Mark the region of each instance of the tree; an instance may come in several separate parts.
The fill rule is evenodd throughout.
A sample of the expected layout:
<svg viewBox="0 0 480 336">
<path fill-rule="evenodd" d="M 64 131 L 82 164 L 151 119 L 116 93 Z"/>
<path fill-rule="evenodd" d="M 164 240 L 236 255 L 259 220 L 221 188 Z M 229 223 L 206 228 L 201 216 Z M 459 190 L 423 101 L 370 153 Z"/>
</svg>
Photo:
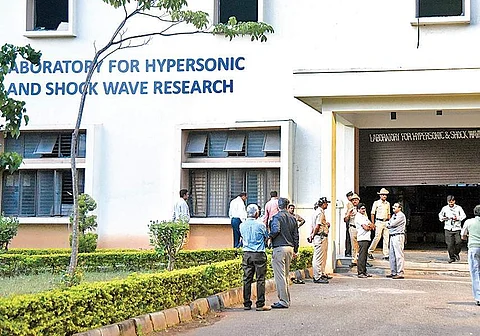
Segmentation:
<svg viewBox="0 0 480 336">
<path fill-rule="evenodd" d="M 18 230 L 19 222 L 17 218 L 9 217 L 4 217 L 2 214 L 0 217 L 0 251 L 5 250 L 3 251 L 8 251 L 8 246 L 10 242 L 15 236 L 16 235 Z"/>
<path fill-rule="evenodd" d="M 97 216 L 87 214 L 91 211 L 93 211 L 97 208 L 97 204 L 95 201 L 90 195 L 86 194 L 80 194 L 79 197 L 79 215 L 78 219 L 79 225 L 79 253 L 90 253 L 95 251 L 97 244 L 98 235 L 94 232 L 98 225 L 97 220 Z M 73 214 L 70 218 L 70 223 L 73 223 Z M 70 235 L 70 245 L 73 238 Z"/>
<path fill-rule="evenodd" d="M 115 30 L 110 39 L 103 47 L 96 49 L 93 59 L 85 80 L 85 88 L 91 83 L 92 77 L 98 66 L 108 57 L 119 50 L 146 46 L 154 36 L 169 37 L 183 35 L 206 34 L 222 34 L 231 40 L 239 36 L 249 36 L 252 41 L 258 40 L 264 43 L 267 39 L 266 34 L 273 33 L 273 29 L 270 25 L 260 22 L 237 22 L 236 17 L 231 17 L 226 25 L 221 23 L 211 26 L 208 13 L 201 11 L 193 11 L 188 9 L 188 4 L 186 0 L 101 0 L 115 8 L 123 10 L 124 16 Z M 76 124 L 72 135 L 71 156 L 71 169 L 72 173 L 74 206 L 73 213 L 72 238 L 72 252 L 68 272 L 72 277 L 75 273 L 78 257 L 78 173 L 76 167 L 76 160 L 78 153 L 78 137 L 88 91 L 86 88 L 81 95 Z M 127 25 L 133 18 L 154 19 L 158 24 L 158 30 L 148 32 L 129 35 Z M 180 24 L 184 24 L 190 28 L 184 31 L 173 30 Z"/>
<path fill-rule="evenodd" d="M 151 221 L 149 227 L 150 243 L 155 249 L 157 253 L 168 256 L 168 262 L 167 269 L 170 271 L 174 269 L 175 265 L 176 256 L 186 242 L 189 226 L 188 222 L 182 221 Z"/>
<path fill-rule="evenodd" d="M 8 92 L 5 88 L 4 81 L 6 76 L 15 65 L 16 58 L 19 56 L 36 65 L 40 64 L 41 52 L 35 50 L 29 45 L 22 47 L 15 46 L 11 44 L 4 44 L 0 50 L 0 112 L 5 121 L 5 125 L 0 125 L 0 130 L 3 130 L 4 136 L 18 137 L 20 134 L 20 128 L 23 120 L 28 125 L 29 118 L 26 114 L 25 102 L 20 100 L 16 100 L 8 96 Z M 17 153 L 2 152 L 0 155 L 0 173 L 7 169 L 11 174 L 18 169 L 24 159 Z"/>
</svg>

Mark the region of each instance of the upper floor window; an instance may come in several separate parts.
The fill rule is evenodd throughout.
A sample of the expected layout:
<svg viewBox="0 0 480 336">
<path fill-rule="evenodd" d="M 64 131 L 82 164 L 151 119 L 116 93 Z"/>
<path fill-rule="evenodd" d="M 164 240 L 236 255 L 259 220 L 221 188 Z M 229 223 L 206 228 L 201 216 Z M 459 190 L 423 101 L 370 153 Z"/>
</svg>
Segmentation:
<svg viewBox="0 0 480 336">
<path fill-rule="evenodd" d="M 63 158 L 70 157 L 72 132 L 71 131 L 61 132 L 30 132 L 24 131 L 17 139 L 9 137 L 5 140 L 5 152 L 16 152 L 26 159 L 35 158 Z M 78 145 L 78 157 L 84 158 L 86 154 L 86 135 L 84 132 L 79 134 Z"/>
<path fill-rule="evenodd" d="M 249 157 L 280 156 L 280 130 L 276 131 L 213 131 L 209 132 L 195 131 L 190 133 L 187 142 L 185 152 L 191 157 L 217 157 L 217 158 L 238 156 Z"/>
<path fill-rule="evenodd" d="M 417 19 L 416 23 L 427 24 L 438 24 L 461 23 L 469 23 L 470 19 L 470 0 L 416 0 L 416 7 L 415 16 Z M 411 23 L 415 25 L 415 22 Z"/>
<path fill-rule="evenodd" d="M 259 13 L 261 13 L 261 4 L 262 0 L 244 0 L 240 1 L 236 0 L 217 0 L 217 23 L 227 23 L 231 16 L 235 16 L 238 21 L 244 22 L 251 21 L 256 22 L 261 21 L 261 17 L 259 17 Z"/>
<path fill-rule="evenodd" d="M 26 27 L 26 36 L 31 37 L 49 37 L 74 36 L 73 25 L 73 16 L 75 5 L 74 0 L 27 0 Z"/>
</svg>

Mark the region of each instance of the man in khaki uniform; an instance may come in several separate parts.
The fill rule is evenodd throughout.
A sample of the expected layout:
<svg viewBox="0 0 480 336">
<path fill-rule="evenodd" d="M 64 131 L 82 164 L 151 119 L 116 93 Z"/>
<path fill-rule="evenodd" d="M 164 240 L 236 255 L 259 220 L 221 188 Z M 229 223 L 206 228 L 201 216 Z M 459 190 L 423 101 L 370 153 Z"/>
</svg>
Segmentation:
<svg viewBox="0 0 480 336">
<path fill-rule="evenodd" d="M 344 220 L 349 226 L 349 231 L 351 242 L 351 251 L 352 261 L 351 266 L 357 266 L 357 261 L 359 249 L 357 238 L 357 230 L 355 226 L 355 216 L 357 213 L 357 205 L 359 204 L 360 198 L 357 194 L 353 194 L 350 199 L 352 206 L 348 207 L 345 215 Z"/>
<path fill-rule="evenodd" d="M 370 246 L 368 251 L 368 255 L 369 259 L 374 259 L 373 254 L 381 237 L 383 236 L 383 250 L 382 248 L 383 256 L 382 260 L 389 260 L 389 232 L 386 226 L 390 218 L 390 204 L 387 200 L 387 196 L 389 193 L 388 189 L 383 188 L 378 192 L 380 199 L 374 202 L 371 211 L 371 219 L 372 223 L 375 223 L 375 236 Z"/>
</svg>

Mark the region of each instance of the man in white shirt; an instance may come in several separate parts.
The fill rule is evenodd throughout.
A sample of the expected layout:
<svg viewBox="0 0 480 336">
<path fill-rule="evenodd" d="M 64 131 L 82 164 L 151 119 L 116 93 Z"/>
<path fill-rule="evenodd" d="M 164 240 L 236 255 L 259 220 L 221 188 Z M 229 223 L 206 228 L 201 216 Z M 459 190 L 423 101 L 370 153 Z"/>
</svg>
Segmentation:
<svg viewBox="0 0 480 336">
<path fill-rule="evenodd" d="M 172 221 L 183 221 L 188 223 L 190 220 L 190 213 L 188 205 L 186 201 L 189 197 L 189 193 L 187 189 L 181 189 L 179 193 L 180 194 L 180 198 L 176 203 L 174 206 L 173 213 Z"/>
<path fill-rule="evenodd" d="M 240 231 L 240 224 L 247 219 L 247 215 L 245 206 L 245 202 L 247 198 L 247 192 L 242 192 L 234 199 L 230 203 L 229 212 L 229 216 L 231 220 L 231 224 L 233 232 L 233 247 L 238 248 L 243 247 L 240 240 L 241 236 Z"/>
<path fill-rule="evenodd" d="M 455 197 L 452 195 L 447 195 L 447 205 L 443 207 L 438 215 L 440 221 L 444 223 L 445 237 L 445 241 L 447 245 L 447 249 L 449 256 L 449 263 L 461 260 L 460 259 L 461 246 L 462 242 L 460 233 L 461 231 L 461 223 L 466 217 L 466 216 L 461 206 L 456 205 Z"/>
</svg>

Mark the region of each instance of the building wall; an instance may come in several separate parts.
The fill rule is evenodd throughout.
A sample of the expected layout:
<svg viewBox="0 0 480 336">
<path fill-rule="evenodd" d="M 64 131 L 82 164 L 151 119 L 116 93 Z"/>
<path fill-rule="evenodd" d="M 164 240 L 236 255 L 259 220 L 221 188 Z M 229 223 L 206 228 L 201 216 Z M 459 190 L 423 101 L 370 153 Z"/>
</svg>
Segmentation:
<svg viewBox="0 0 480 336">
<path fill-rule="evenodd" d="M 200 35 L 169 38 L 155 37 L 146 47 L 124 50 L 109 57 L 94 76 L 98 94 L 88 95 L 81 127 L 87 129 L 87 155 L 85 159 L 85 191 L 93 196 L 97 203 L 99 247 L 119 247 L 148 248 L 148 221 L 169 219 L 180 188 L 187 187 L 182 183 L 181 163 L 179 154 L 181 139 L 176 132 L 182 125 L 231 124 L 240 121 L 263 122 L 273 120 L 294 120 L 296 129 L 287 146 L 294 148 L 290 152 L 289 169 L 282 178 L 282 186 L 296 204 L 299 212 L 304 211 L 308 217 L 314 202 L 320 195 L 328 195 L 329 189 L 322 190 L 319 172 L 320 168 L 322 115 L 295 99 L 291 94 L 292 64 L 284 25 L 289 9 L 282 1 L 265 2 L 264 19 L 277 29 L 266 43 L 252 42 L 247 38 L 240 38 L 230 41 L 220 36 Z M 34 38 L 24 36 L 26 3 L 22 2 L 0 3 L 2 41 L 18 45 L 30 44 L 43 52 L 42 61 L 89 60 L 93 55 L 95 46 L 100 47 L 110 36 L 122 16 L 122 9 L 117 10 L 99 1 L 76 1 L 76 37 Z M 40 94 L 12 96 L 26 100 L 30 124 L 23 130 L 44 130 L 54 128 L 72 129 L 76 120 L 80 95 L 47 92 L 47 83 L 82 83 L 86 73 L 62 73 L 12 73 L 7 77 L 8 84 L 38 83 L 42 89 Z M 157 59 L 204 58 L 244 57 L 244 70 L 224 72 L 146 72 L 146 63 Z M 153 82 L 171 80 L 213 80 L 218 79 L 233 80 L 233 93 L 180 95 L 152 94 Z M 229 221 L 226 217 L 221 225 L 203 227 L 201 223 L 192 225 L 192 237 L 188 246 L 201 247 L 229 247 L 231 236 Z M 103 82 L 148 82 L 148 94 L 107 95 L 103 89 Z M 213 16 L 214 1 L 203 0 L 192 2 L 193 9 L 201 9 Z M 61 242 L 55 243 L 45 231 L 31 246 L 52 245 L 63 246 Z M 119 72 L 117 66 L 123 61 L 123 65 L 138 61 L 139 72 Z M 153 28 L 153 23 L 138 22 L 129 28 L 129 32 Z M 46 219 L 32 218 L 20 218 L 20 222 L 32 225 L 45 225 Z M 210 235 L 222 237 L 214 241 L 201 236 L 204 231 Z M 12 246 L 25 246 L 24 239 L 13 240 Z"/>
</svg>

